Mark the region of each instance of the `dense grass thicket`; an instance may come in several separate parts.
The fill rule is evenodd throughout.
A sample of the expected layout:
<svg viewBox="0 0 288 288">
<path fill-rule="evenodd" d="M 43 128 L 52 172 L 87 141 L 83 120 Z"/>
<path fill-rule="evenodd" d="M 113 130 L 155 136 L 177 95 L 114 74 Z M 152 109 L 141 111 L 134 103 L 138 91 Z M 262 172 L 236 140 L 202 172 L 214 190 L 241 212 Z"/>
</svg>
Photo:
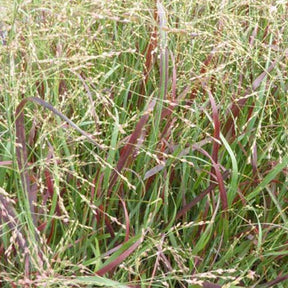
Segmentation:
<svg viewBox="0 0 288 288">
<path fill-rule="evenodd" d="M 0 213 L 0 287 L 198 287 L 214 288 L 229 287 L 288 287 L 288 213 L 288 75 L 288 2 L 284 0 L 272 1 L 217 0 L 213 1 L 172 0 L 168 1 L 96 0 L 0 0 Z"/>
</svg>

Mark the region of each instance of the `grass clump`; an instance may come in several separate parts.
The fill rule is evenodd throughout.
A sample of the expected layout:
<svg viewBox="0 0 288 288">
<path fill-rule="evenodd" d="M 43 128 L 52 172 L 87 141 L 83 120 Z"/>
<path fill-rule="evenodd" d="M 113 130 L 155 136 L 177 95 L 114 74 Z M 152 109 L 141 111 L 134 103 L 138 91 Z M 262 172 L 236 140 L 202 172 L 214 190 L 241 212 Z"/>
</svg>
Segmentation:
<svg viewBox="0 0 288 288">
<path fill-rule="evenodd" d="M 287 279 L 287 178 L 288 174 L 287 117 L 287 2 L 254 1 L 248 5 L 245 1 L 61 1 L 19 1 L 2 1 L 0 24 L 1 93 L 0 98 L 0 200 L 1 222 L 0 251 L 0 279 L 2 287 L 253 287 L 284 287 Z"/>
</svg>

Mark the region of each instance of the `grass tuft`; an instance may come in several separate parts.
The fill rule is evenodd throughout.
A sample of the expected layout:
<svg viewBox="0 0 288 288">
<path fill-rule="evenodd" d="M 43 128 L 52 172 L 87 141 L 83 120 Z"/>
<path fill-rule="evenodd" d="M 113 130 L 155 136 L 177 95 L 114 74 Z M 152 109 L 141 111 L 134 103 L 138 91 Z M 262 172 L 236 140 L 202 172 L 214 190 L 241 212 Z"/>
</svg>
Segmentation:
<svg viewBox="0 0 288 288">
<path fill-rule="evenodd" d="M 288 122 L 287 75 L 288 54 L 287 45 L 287 23 L 288 7 L 285 1 L 159 1 L 94 1 L 88 0 L 8 1 L 2 0 L 0 6 L 0 135 L 0 287 L 181 287 L 195 288 L 248 287 L 286 287 L 288 278 L 287 257 Z"/>
</svg>

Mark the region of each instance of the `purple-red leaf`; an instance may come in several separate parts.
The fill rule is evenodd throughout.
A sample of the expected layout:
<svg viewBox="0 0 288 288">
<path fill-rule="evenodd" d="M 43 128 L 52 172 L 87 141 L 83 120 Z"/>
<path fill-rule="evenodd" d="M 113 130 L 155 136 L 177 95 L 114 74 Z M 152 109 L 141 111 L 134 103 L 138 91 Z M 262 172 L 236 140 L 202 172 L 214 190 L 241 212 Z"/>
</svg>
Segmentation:
<svg viewBox="0 0 288 288">
<path fill-rule="evenodd" d="M 49 110 L 66 122 L 72 127 L 84 136 L 91 142 L 99 148 L 103 149 L 92 137 L 92 136 L 81 129 L 68 118 L 56 109 L 50 104 L 39 98 L 35 97 L 30 97 L 23 99 L 17 107 L 15 116 L 16 120 L 15 122 L 16 130 L 16 151 L 18 166 L 20 173 L 22 185 L 23 189 L 27 196 L 32 217 L 35 226 L 37 225 L 36 221 L 35 212 L 35 208 L 33 203 L 36 199 L 35 193 L 33 193 L 28 168 L 28 160 L 26 143 L 24 114 L 23 110 L 26 103 L 30 101 L 40 105 Z"/>
<path fill-rule="evenodd" d="M 241 110 L 245 105 L 248 99 L 250 94 L 258 89 L 265 78 L 275 67 L 278 62 L 278 61 L 279 60 L 275 61 L 268 67 L 267 71 L 262 72 L 253 82 L 252 85 L 252 90 L 249 88 L 245 91 L 244 96 L 231 105 L 227 112 L 231 115 L 226 122 L 226 123 L 223 129 L 223 134 L 227 134 L 233 126 L 233 120 L 238 117 Z"/>
<path fill-rule="evenodd" d="M 217 183 L 211 183 L 209 187 L 202 192 L 190 202 L 186 205 L 178 212 L 176 216 L 176 220 L 180 218 L 184 215 L 190 210 L 207 195 L 217 187 Z M 225 171 L 223 174 L 223 180 L 227 179 L 229 175 L 229 171 Z"/>
<path fill-rule="evenodd" d="M 102 276 L 116 267 L 121 263 L 135 251 L 142 242 L 144 240 L 141 238 L 133 244 L 126 250 L 115 259 L 105 266 L 96 272 L 97 275 Z"/>
<path fill-rule="evenodd" d="M 130 156 L 132 156 L 136 146 L 137 141 L 139 138 L 150 116 L 150 114 L 153 110 L 155 106 L 155 100 L 154 100 L 149 104 L 148 109 L 140 119 L 136 125 L 136 126 L 128 141 L 128 142 L 122 149 L 119 160 L 116 167 L 116 171 L 113 171 L 111 176 L 110 178 L 110 182 L 108 196 L 111 194 L 112 188 L 115 184 L 119 174 L 125 166 Z"/>
</svg>

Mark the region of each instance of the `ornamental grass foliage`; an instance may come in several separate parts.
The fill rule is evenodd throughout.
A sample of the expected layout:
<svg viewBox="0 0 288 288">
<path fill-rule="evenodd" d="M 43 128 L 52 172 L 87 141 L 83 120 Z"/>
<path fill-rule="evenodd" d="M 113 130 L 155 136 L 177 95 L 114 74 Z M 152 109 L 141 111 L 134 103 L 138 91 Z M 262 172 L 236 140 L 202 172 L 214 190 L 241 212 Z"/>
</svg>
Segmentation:
<svg viewBox="0 0 288 288">
<path fill-rule="evenodd" d="M 202 1 L 62 0 L 0 0 L 0 7 L 0 139 L 0 287 L 6 287 L 204 287 L 288 287 L 287 244 L 288 132 L 287 75 L 288 53 L 288 1 L 222 1 Z"/>
</svg>

